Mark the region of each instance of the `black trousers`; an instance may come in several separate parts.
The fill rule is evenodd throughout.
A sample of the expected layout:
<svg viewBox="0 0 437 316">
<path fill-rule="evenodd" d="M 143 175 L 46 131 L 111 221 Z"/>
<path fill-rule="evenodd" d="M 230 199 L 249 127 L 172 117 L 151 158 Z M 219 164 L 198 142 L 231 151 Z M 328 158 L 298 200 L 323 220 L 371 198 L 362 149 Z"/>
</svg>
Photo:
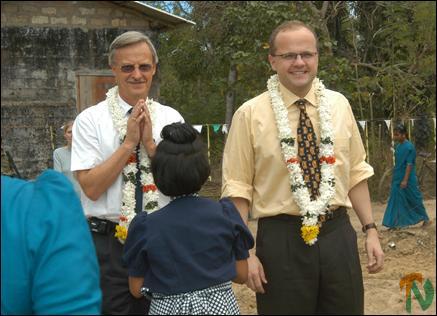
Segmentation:
<svg viewBox="0 0 437 316">
<path fill-rule="evenodd" d="M 256 293 L 258 314 L 263 315 L 320 314 L 364 314 L 364 294 L 362 274 L 357 246 L 357 236 L 346 213 L 323 223 L 316 244 L 310 246 L 305 243 L 300 235 L 301 221 L 299 216 L 275 217 L 263 218 L 259 220 L 256 247 L 256 253 L 263 265 L 268 283 L 264 285 L 265 294 Z"/>
<path fill-rule="evenodd" d="M 123 250 L 123 245 L 114 236 L 114 231 L 111 231 L 106 234 L 92 232 L 92 234 L 98 258 L 100 270 L 100 285 L 102 292 L 102 314 L 109 315 L 143 315 L 148 314 L 150 302 L 144 298 L 137 299 L 130 294 L 129 290 L 127 269 L 122 260 Z"/>
</svg>

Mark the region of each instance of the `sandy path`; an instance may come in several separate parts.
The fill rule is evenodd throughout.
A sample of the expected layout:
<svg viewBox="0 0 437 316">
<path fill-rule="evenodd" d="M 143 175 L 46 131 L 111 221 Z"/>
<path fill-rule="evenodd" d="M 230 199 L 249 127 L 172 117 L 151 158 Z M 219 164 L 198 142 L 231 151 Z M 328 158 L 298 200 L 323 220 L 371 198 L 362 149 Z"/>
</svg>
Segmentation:
<svg viewBox="0 0 437 316">
<path fill-rule="evenodd" d="M 359 248 L 363 273 L 365 292 L 365 314 L 408 314 L 405 308 L 405 289 L 401 291 L 398 283 L 404 275 L 415 272 L 422 273 L 424 279 L 430 279 L 435 291 L 436 287 L 436 204 L 435 200 L 427 200 L 425 204 L 429 216 L 432 220 L 432 224 L 422 229 L 420 224 L 401 230 L 389 231 L 383 227 L 379 228 L 381 243 L 385 253 L 385 265 L 382 272 L 372 275 L 368 274 L 366 268 L 367 258 L 364 248 L 364 235 L 361 231 L 361 225 L 354 212 L 349 212 L 352 223 L 357 232 Z M 244 285 L 233 285 L 240 305 L 241 314 L 252 315 L 256 314 L 255 294 Z M 436 300 L 435 295 L 430 307 L 423 311 L 413 295 L 412 303 L 412 314 L 436 315 Z M 374 218 L 377 224 L 381 224 L 385 209 L 385 204 L 373 203 Z M 254 234 L 256 230 L 256 221 L 252 221 L 248 224 Z M 397 246 L 394 250 L 387 245 L 392 242 Z M 422 295 L 424 295 L 423 287 L 419 285 Z"/>
</svg>

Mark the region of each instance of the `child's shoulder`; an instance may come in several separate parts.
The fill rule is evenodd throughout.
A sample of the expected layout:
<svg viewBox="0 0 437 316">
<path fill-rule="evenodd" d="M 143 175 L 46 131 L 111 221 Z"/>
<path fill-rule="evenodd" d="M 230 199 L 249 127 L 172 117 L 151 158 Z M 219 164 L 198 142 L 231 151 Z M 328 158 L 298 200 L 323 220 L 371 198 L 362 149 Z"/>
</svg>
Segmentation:
<svg viewBox="0 0 437 316">
<path fill-rule="evenodd" d="M 225 210 L 226 211 L 232 211 L 236 210 L 234 203 L 228 198 L 227 197 L 219 199 L 220 200 L 214 200 L 209 198 L 203 197 L 202 197 L 198 199 L 202 202 L 201 203 L 207 204 L 214 207 Z"/>
</svg>

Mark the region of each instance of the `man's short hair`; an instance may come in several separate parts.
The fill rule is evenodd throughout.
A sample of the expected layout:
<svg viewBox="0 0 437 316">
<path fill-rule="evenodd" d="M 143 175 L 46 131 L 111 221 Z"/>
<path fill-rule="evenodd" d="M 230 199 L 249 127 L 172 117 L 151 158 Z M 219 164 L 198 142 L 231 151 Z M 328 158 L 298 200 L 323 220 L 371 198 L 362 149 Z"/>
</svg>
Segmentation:
<svg viewBox="0 0 437 316">
<path fill-rule="evenodd" d="M 154 65 L 158 64 L 158 58 L 155 47 L 147 35 L 137 31 L 129 31 L 120 35 L 116 38 L 114 40 L 111 44 L 109 48 L 109 52 L 108 61 L 110 66 L 112 66 L 114 62 L 114 56 L 117 49 L 138 43 L 145 42 L 149 47 L 152 53 Z"/>
<path fill-rule="evenodd" d="M 210 169 L 204 143 L 202 141 L 198 132 L 190 125 L 186 123 L 174 123 L 164 127 L 161 133 L 163 139 L 157 147 L 155 155 L 152 160 L 151 165 L 152 172 L 155 184 L 162 193 L 168 196 L 179 196 L 198 192 L 209 176 L 210 174 Z"/>
<path fill-rule="evenodd" d="M 314 36 L 316 41 L 316 47 L 318 52 L 319 47 L 317 35 L 312 27 L 311 27 L 303 22 L 297 20 L 293 20 L 291 21 L 287 21 L 283 23 L 274 29 L 271 34 L 269 40 L 269 54 L 271 55 L 275 55 L 276 51 L 275 42 L 275 40 L 278 34 L 283 31 L 290 30 L 297 30 L 303 28 L 305 28 L 309 30 Z"/>
</svg>

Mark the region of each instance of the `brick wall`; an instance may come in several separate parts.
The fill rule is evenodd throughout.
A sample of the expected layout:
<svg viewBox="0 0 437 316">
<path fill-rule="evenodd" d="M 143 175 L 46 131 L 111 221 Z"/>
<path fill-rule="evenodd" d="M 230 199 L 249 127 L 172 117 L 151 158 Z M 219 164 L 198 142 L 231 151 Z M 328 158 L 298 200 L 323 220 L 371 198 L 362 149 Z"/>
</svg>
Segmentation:
<svg viewBox="0 0 437 316">
<path fill-rule="evenodd" d="M 2 0 L 1 5 L 1 74 L 1 130 L 2 148 L 10 152 L 20 173 L 26 178 L 33 178 L 43 170 L 53 166 L 52 157 L 53 148 L 61 147 L 64 143 L 63 134 L 60 128 L 63 122 L 76 116 L 76 74 L 84 72 L 99 72 L 109 69 L 107 63 L 107 49 L 114 38 L 125 31 L 132 29 L 146 32 L 156 44 L 156 33 L 149 31 L 149 22 L 129 9 L 123 9 L 108 2 L 54 1 L 39 1 L 37 5 L 32 1 L 11 2 Z M 158 91 L 158 80 L 155 78 L 153 90 Z"/>
<path fill-rule="evenodd" d="M 107 1 L 1 1 L 1 26 L 22 26 L 49 27 L 77 27 L 89 29 L 90 28 L 108 28 L 121 27 L 129 29 L 149 29 L 150 22 L 144 16 L 132 9 L 124 8 Z"/>
</svg>

